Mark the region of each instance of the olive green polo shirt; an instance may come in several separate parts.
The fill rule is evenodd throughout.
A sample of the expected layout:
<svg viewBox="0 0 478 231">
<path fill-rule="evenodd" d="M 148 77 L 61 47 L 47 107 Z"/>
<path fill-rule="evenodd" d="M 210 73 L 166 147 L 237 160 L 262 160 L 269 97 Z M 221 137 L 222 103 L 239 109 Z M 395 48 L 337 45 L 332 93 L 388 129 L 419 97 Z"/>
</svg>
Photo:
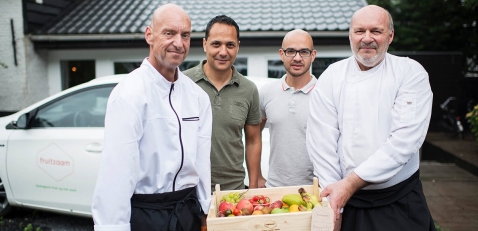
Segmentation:
<svg viewBox="0 0 478 231">
<path fill-rule="evenodd" d="M 213 192 L 216 184 L 220 184 L 222 190 L 235 190 L 244 188 L 245 170 L 243 166 L 244 158 L 244 146 L 242 140 L 244 124 L 260 124 L 262 119 L 260 111 L 258 90 L 255 84 L 242 75 L 232 65 L 233 75 L 231 79 L 220 91 L 212 84 L 204 73 L 203 65 L 208 61 L 204 60 L 197 66 L 182 72 L 188 76 L 202 88 L 209 96 L 211 103 L 213 118 L 211 145 L 211 186 Z"/>
</svg>

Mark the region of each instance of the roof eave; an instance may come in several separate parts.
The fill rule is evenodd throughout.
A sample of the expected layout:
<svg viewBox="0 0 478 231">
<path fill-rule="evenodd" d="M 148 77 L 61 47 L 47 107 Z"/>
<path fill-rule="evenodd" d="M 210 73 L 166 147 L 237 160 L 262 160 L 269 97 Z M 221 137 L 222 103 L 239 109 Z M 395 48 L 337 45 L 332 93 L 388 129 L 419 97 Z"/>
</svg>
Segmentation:
<svg viewBox="0 0 478 231">
<path fill-rule="evenodd" d="M 30 39 L 33 41 L 81 41 L 116 40 L 144 40 L 144 33 L 130 33 L 128 34 L 86 34 L 64 35 L 30 35 Z M 288 31 L 244 31 L 240 33 L 240 38 L 255 38 L 259 37 L 264 38 L 283 38 Z M 312 37 L 348 37 L 348 31 L 309 31 Z M 191 38 L 196 39 L 200 39 L 204 37 L 204 32 L 194 32 L 191 34 Z"/>
</svg>

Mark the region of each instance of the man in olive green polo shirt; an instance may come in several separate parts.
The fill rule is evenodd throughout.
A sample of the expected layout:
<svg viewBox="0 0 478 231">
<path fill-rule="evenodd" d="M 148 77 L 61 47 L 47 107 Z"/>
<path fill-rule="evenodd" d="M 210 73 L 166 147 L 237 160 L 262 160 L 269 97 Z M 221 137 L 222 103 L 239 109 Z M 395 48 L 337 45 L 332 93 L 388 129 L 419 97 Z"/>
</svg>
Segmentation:
<svg viewBox="0 0 478 231">
<path fill-rule="evenodd" d="M 244 156 L 244 147 L 242 141 L 242 132 L 244 128 L 245 140 L 245 156 L 249 179 L 249 188 L 258 188 L 258 176 L 260 169 L 260 159 L 262 144 L 260 134 L 260 124 L 262 120 L 260 112 L 258 90 L 254 83 L 240 74 L 233 65 L 239 49 L 239 29 L 237 23 L 228 16 L 221 15 L 213 18 L 207 25 L 203 46 L 207 59 L 203 61 L 197 66 L 183 72 L 199 85 L 210 97 L 213 114 L 213 119 L 211 157 L 211 184 L 213 192 L 216 184 L 220 184 L 222 190 L 231 190 L 244 189 L 245 170 L 243 166 Z"/>
</svg>

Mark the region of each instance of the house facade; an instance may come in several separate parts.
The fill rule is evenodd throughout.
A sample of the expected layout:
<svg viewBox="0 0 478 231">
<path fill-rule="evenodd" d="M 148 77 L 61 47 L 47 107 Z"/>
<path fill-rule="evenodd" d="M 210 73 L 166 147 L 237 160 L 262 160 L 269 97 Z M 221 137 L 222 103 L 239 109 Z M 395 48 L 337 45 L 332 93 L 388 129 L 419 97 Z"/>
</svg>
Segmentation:
<svg viewBox="0 0 478 231">
<path fill-rule="evenodd" d="M 16 111 L 41 99 L 83 82 L 109 75 L 129 72 L 138 66 L 149 53 L 149 48 L 144 39 L 144 28 L 150 24 L 152 10 L 170 1 L 136 0 L 80 0 L 4 0 L 0 5 L 1 22 L 0 27 L 3 31 L 10 31 L 10 18 L 14 23 L 14 40 L 11 33 L 3 33 L 0 37 L 0 112 Z M 300 0 L 293 2 L 282 0 L 206 1 L 200 0 L 178 0 L 173 2 L 183 7 L 191 17 L 193 31 L 189 55 L 180 68 L 187 69 L 205 58 L 202 43 L 207 22 L 216 15 L 225 14 L 235 19 L 240 28 L 240 47 L 235 65 L 240 72 L 247 76 L 279 78 L 285 73 L 279 54 L 283 36 L 289 31 L 297 28 L 306 30 L 312 35 L 317 55 L 311 71 L 317 78 L 329 64 L 351 55 L 348 37 L 349 21 L 354 11 L 366 5 L 366 0 Z M 15 47 L 11 44 L 16 41 Z"/>
</svg>

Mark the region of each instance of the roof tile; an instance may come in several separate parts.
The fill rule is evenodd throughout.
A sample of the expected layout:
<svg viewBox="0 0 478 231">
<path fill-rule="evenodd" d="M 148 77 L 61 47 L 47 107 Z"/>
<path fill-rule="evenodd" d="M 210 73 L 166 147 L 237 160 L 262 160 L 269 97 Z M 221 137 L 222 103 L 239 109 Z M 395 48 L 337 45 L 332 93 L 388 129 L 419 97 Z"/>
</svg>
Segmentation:
<svg viewBox="0 0 478 231">
<path fill-rule="evenodd" d="M 301 28 L 310 31 L 348 31 L 348 23 L 353 12 L 366 4 L 365 0 L 297 0 L 293 2 L 286 0 L 243 0 L 239 2 L 232 1 L 212 0 L 205 1 L 201 0 L 177 0 L 172 2 L 183 7 L 188 13 L 191 19 L 193 32 L 204 32 L 208 21 L 213 17 L 224 13 L 236 20 L 240 27 L 240 31 L 267 31 L 271 30 L 278 31 L 286 31 L 296 28 Z M 97 0 L 93 1 L 83 1 L 74 9 L 56 22 L 39 31 L 39 34 L 110 34 L 143 33 L 150 20 L 153 10 L 170 1 L 132 0 Z"/>
</svg>

